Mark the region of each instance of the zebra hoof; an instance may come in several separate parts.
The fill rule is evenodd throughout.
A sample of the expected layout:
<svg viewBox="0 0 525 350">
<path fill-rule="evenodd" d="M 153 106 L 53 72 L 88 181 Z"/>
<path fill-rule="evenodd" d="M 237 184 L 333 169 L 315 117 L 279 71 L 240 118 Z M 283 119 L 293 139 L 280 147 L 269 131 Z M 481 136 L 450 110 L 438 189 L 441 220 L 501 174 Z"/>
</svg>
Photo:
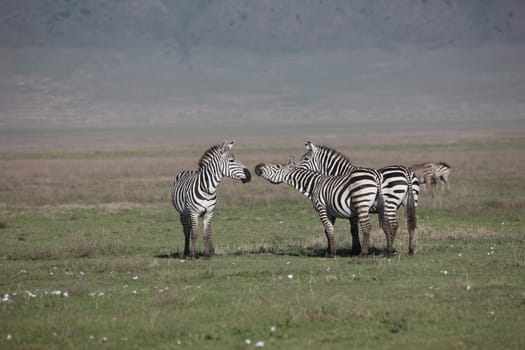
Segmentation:
<svg viewBox="0 0 525 350">
<path fill-rule="evenodd" d="M 387 251 L 386 256 L 388 257 L 397 256 L 398 252 L 397 254 L 397 250 L 394 249 L 390 251 Z"/>
</svg>

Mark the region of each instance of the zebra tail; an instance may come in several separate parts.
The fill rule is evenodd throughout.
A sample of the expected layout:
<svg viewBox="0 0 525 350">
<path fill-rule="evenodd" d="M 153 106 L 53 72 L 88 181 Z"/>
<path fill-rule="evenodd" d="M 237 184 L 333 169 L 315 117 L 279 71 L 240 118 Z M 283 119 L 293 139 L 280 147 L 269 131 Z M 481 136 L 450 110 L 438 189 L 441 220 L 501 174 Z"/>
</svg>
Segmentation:
<svg viewBox="0 0 525 350">
<path fill-rule="evenodd" d="M 411 231 L 415 230 L 417 226 L 416 223 L 416 209 L 413 189 L 411 179 L 409 179 L 408 184 L 406 213 L 407 217 L 408 225 L 408 229 Z"/>
<path fill-rule="evenodd" d="M 378 190 L 376 200 L 376 207 L 379 219 L 380 226 L 382 226 L 385 230 L 385 225 L 389 225 L 389 223 L 385 221 L 384 210 L 384 198 L 382 193 L 381 186 L 378 186 Z"/>
</svg>

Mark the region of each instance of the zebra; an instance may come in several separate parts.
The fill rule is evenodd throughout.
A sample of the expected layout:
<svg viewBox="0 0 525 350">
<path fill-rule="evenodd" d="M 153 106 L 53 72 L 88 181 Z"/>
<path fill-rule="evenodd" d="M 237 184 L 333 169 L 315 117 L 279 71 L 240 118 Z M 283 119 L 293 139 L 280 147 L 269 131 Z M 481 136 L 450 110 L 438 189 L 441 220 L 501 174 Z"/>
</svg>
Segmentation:
<svg viewBox="0 0 525 350">
<path fill-rule="evenodd" d="M 416 210 L 419 194 L 419 184 L 418 180 L 408 168 L 398 165 L 391 165 L 378 169 L 382 179 L 381 188 L 384 199 L 384 217 L 387 222 L 380 222 L 387 240 L 387 254 L 392 255 L 396 253 L 393 247 L 394 240 L 398 227 L 397 217 L 396 213 L 400 205 L 404 205 L 406 209 L 408 230 L 409 234 L 409 254 L 413 255 L 415 251 Z M 321 145 L 316 145 L 309 141 L 305 142 L 306 152 L 301 159 L 297 166 L 301 168 L 309 169 L 329 176 L 350 174 L 362 168 L 354 165 L 351 162 L 345 155 L 329 147 Z M 358 239 L 358 225 L 350 220 L 352 240 Z M 371 208 L 374 213 L 376 208 Z"/>
<path fill-rule="evenodd" d="M 369 248 L 369 236 L 371 228 L 369 213 L 370 207 L 375 206 L 381 217 L 383 213 L 383 197 L 381 191 L 381 174 L 374 169 L 362 168 L 348 175 L 340 176 L 326 176 L 310 170 L 297 167 L 291 156 L 289 162 L 281 164 L 261 163 L 255 167 L 255 173 L 273 184 L 285 183 L 295 188 L 309 198 L 318 214 L 323 225 L 328 243 L 328 257 L 335 257 L 336 251 L 335 247 L 334 226 L 336 218 L 346 218 L 359 223 L 363 232 L 363 246 L 361 247 L 358 236 L 353 237 L 352 246 L 353 253 L 359 251 L 363 255 L 367 255 Z"/>
<path fill-rule="evenodd" d="M 451 166 L 448 164 L 444 162 L 439 162 L 435 164 L 434 173 L 434 178 L 437 183 L 438 179 L 440 181 L 442 185 L 442 189 L 447 189 L 448 191 L 449 183 L 448 179 L 450 172 Z"/>
<path fill-rule="evenodd" d="M 423 163 L 415 164 L 409 167 L 409 168 L 415 175 L 418 179 L 420 184 L 422 184 L 424 189 L 427 190 L 427 183 L 430 187 L 429 191 L 433 194 L 433 189 L 437 181 L 436 176 L 436 165 L 432 162 Z"/>
<path fill-rule="evenodd" d="M 251 172 L 237 160 L 230 151 L 235 142 L 224 141 L 221 145 L 212 146 L 204 153 L 199 161 L 197 170 L 188 170 L 180 172 L 175 178 L 172 191 L 172 204 L 179 214 L 185 238 L 184 257 L 196 258 L 196 242 L 198 235 L 198 223 L 199 217 L 203 217 L 205 256 L 208 258 L 214 255 L 214 250 L 211 238 L 211 221 L 213 217 L 217 201 L 216 196 L 217 189 L 224 176 L 247 183 L 251 180 Z M 189 242 L 191 236 L 191 253 Z"/>
</svg>

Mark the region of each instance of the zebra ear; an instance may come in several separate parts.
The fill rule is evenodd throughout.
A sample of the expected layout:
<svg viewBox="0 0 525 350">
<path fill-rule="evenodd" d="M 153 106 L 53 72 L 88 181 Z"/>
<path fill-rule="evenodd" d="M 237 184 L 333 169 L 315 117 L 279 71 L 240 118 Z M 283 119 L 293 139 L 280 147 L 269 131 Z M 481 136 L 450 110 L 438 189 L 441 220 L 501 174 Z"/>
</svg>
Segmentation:
<svg viewBox="0 0 525 350">
<path fill-rule="evenodd" d="M 230 151 L 234 144 L 234 141 L 229 141 L 225 140 L 222 145 L 221 150 L 224 154 L 225 153 L 229 151 Z"/>
<path fill-rule="evenodd" d="M 311 141 L 306 141 L 305 144 L 305 149 L 309 151 L 314 151 L 316 147 Z"/>
</svg>

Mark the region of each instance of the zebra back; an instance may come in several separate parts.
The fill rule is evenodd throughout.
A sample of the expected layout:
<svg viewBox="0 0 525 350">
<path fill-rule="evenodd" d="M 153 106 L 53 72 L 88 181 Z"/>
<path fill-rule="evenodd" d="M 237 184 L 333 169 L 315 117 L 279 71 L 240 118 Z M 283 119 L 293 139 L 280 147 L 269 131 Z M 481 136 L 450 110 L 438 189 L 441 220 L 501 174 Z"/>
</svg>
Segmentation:
<svg viewBox="0 0 525 350">
<path fill-rule="evenodd" d="M 381 192 L 381 175 L 377 170 L 368 168 L 359 168 L 355 170 L 350 174 L 335 176 L 328 176 L 312 170 L 298 167 L 296 167 L 294 161 L 288 163 L 276 164 L 266 164 L 262 163 L 256 166 L 255 170 L 257 175 L 262 177 L 273 184 L 286 183 L 305 195 L 312 200 L 314 207 L 321 205 L 325 207 L 336 217 L 350 218 L 353 214 L 352 209 L 358 209 L 367 206 L 366 212 L 375 204 L 378 196 Z"/>
</svg>

